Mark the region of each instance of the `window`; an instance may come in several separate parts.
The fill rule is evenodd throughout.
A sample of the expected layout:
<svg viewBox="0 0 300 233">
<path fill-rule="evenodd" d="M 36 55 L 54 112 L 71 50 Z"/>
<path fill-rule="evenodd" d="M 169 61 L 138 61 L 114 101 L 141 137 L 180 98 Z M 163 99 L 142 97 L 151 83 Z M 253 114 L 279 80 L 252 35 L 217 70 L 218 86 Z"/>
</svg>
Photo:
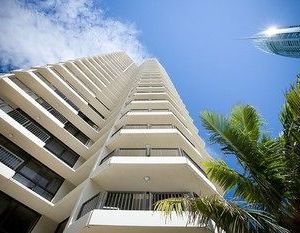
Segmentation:
<svg viewBox="0 0 300 233">
<path fill-rule="evenodd" d="M 55 138 L 50 138 L 47 142 L 45 146 L 48 150 L 54 154 L 63 161 L 70 166 L 73 167 L 79 157 L 78 155 L 69 148 L 66 146 L 61 142 Z"/>
<path fill-rule="evenodd" d="M 64 230 L 69 219 L 68 217 L 67 219 L 66 219 L 60 223 L 58 225 L 56 229 L 55 233 L 63 233 Z"/>
<path fill-rule="evenodd" d="M 99 127 L 91 120 L 84 114 L 80 111 L 78 113 L 79 118 L 80 117 L 87 123 L 96 130 L 99 130 Z"/>
<path fill-rule="evenodd" d="M 99 98 L 95 97 L 107 110 L 110 110 Z"/>
<path fill-rule="evenodd" d="M 37 137 L 44 142 L 45 142 L 49 139 L 51 135 L 44 130 L 45 129 L 38 124 L 30 117 L 20 109 L 18 108 L 8 112 L 8 115 L 18 122 L 19 123 Z"/>
<path fill-rule="evenodd" d="M 39 219 L 41 215 L 7 195 L 1 192 L 0 193 L 0 232 L 11 233 L 27 233 L 31 232 L 32 229 Z"/>
<path fill-rule="evenodd" d="M 0 145 L 2 149 L 9 153 L 13 155 L 18 156 L 18 158 L 22 159 L 22 163 L 17 166 L 13 168 L 16 172 L 13 178 L 24 185 L 48 200 L 52 199 L 63 182 L 65 180 L 50 169 L 38 161 L 19 147 L 2 135 L 0 133 Z M 5 161 L 1 161 L 5 163 L 4 164 L 10 166 Z"/>
<path fill-rule="evenodd" d="M 105 119 L 105 117 L 96 109 L 90 104 L 88 102 L 88 106 L 94 110 L 102 119 Z"/>
<path fill-rule="evenodd" d="M 55 176 L 55 174 L 47 168 L 43 166 L 40 166 L 40 164 L 33 160 L 31 161 L 30 161 L 18 171 L 14 178 L 15 179 L 24 185 L 45 198 L 50 201 L 54 196 L 61 185 L 62 184 L 62 180 Z"/>
<path fill-rule="evenodd" d="M 45 129 L 24 112 L 20 109 L 16 109 L 12 111 L 7 114 L 17 121 L 32 133 L 44 142 L 45 142 L 45 148 L 49 150 L 60 158 L 61 158 L 60 155 L 62 155 L 64 150 L 71 150 Z M 84 144 L 87 144 L 90 140 L 89 138 L 78 129 L 71 123 L 70 122 L 66 122 L 65 127 L 66 130 Z M 73 155 L 71 152 L 70 157 L 67 161 L 72 160 L 76 158 L 76 161 L 79 156 L 74 152 Z M 53 145 L 55 140 L 56 143 L 57 141 L 56 146 Z"/>
<path fill-rule="evenodd" d="M 48 103 L 43 99 L 40 97 L 37 99 L 36 100 L 37 102 L 49 112 L 62 123 L 65 124 L 68 120 L 61 114 Z"/>
</svg>

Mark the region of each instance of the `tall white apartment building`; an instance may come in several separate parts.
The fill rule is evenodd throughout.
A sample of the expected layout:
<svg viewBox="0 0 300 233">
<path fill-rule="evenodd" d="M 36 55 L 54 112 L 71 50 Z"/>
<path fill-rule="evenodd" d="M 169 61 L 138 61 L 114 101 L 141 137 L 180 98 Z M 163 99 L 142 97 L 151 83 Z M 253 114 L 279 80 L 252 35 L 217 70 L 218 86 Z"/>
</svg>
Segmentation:
<svg viewBox="0 0 300 233">
<path fill-rule="evenodd" d="M 167 73 L 156 59 L 149 59 L 138 66 L 123 51 L 106 55 L 90 57 L 36 67 L 26 70 L 19 70 L 0 76 L 0 233 L 75 233 L 79 232 L 86 233 L 151 233 L 212 232 L 210 226 L 187 225 L 186 216 L 179 217 L 175 215 L 170 219 L 165 219 L 161 212 L 153 211 L 153 205 L 159 200 L 172 197 L 211 195 L 220 193 L 216 187 L 207 177 L 201 166 L 202 162 L 211 158 L 205 151 L 203 141 L 199 138 L 197 130 Z"/>
</svg>

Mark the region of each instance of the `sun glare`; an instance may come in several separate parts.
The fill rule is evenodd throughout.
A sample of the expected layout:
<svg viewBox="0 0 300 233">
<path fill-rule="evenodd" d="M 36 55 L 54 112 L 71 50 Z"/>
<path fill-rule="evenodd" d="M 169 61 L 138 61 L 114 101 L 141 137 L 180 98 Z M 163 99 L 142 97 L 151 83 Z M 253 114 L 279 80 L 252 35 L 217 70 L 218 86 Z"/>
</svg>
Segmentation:
<svg viewBox="0 0 300 233">
<path fill-rule="evenodd" d="M 273 26 L 264 31 L 264 34 L 267 36 L 271 36 L 275 35 L 278 31 L 277 27 Z"/>
</svg>

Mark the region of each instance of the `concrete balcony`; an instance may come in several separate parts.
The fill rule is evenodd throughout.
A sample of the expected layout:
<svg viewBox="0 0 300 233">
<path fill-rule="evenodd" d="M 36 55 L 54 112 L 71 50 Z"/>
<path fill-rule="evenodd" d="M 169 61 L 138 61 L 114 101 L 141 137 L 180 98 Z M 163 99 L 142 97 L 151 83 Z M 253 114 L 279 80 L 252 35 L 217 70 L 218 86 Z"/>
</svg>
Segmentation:
<svg viewBox="0 0 300 233">
<path fill-rule="evenodd" d="M 188 113 L 185 107 L 182 103 L 178 104 L 179 99 L 178 99 L 169 93 L 171 92 L 151 92 L 147 93 L 136 93 L 132 95 L 129 99 L 129 101 L 138 100 L 167 100 L 172 103 L 172 105 L 178 109 L 178 111 L 180 111 L 188 115 Z M 190 120 L 189 118 L 188 120 Z"/>
<path fill-rule="evenodd" d="M 122 115 L 122 116 L 115 126 L 117 127 L 121 127 L 122 125 L 129 124 L 134 124 L 138 122 L 142 124 L 168 124 L 177 123 L 183 127 L 186 127 L 180 121 L 175 114 L 168 109 L 132 109 L 134 110 L 129 110 Z"/>
<path fill-rule="evenodd" d="M 13 81 L 9 79 L 1 79 L 0 91 L 2 96 L 10 100 L 17 106 L 29 115 L 50 132 L 55 135 L 61 140 L 65 142 L 68 146 L 82 154 L 86 153 L 87 149 L 78 143 L 77 140 L 72 139 L 67 131 L 63 129 L 63 128 L 68 121 L 61 113 L 54 108 L 46 101 L 29 90 L 24 90 L 13 82 L 18 80 L 14 77 Z M 95 141 L 98 136 L 97 131 L 92 129 L 93 136 L 87 133 L 87 135 L 85 130 L 80 130 L 91 139 Z M 89 124 L 85 123 L 81 128 Z M 50 119 L 51 123 L 48 123 Z"/>
<path fill-rule="evenodd" d="M 14 85 L 12 86 L 17 93 L 19 88 L 28 95 L 29 93 L 33 92 L 38 98 L 34 97 L 34 101 L 40 101 L 42 99 L 59 113 L 67 120 L 77 127 L 79 129 L 86 135 L 91 139 L 96 140 L 98 135 L 96 130 L 82 118 L 74 108 L 62 98 L 62 96 L 57 93 L 52 89 L 37 76 L 31 71 L 25 72 L 18 71 L 16 74 L 16 78 L 12 79 Z"/>
<path fill-rule="evenodd" d="M 153 99 L 151 100 L 160 99 L 166 99 L 168 97 L 166 92 L 162 91 L 158 92 L 137 92 L 132 95 L 132 99 Z"/>
<path fill-rule="evenodd" d="M 135 124 L 137 121 L 141 124 L 171 124 L 175 126 L 187 137 L 193 142 L 198 149 L 204 148 L 204 143 L 202 139 L 198 137 L 197 131 L 196 133 L 193 128 L 187 125 L 182 119 L 178 117 L 178 112 L 173 112 L 167 109 L 136 109 L 125 112 L 116 125 L 116 127 L 120 127 L 126 124 Z"/>
<path fill-rule="evenodd" d="M 165 148 L 167 144 L 168 147 L 175 148 L 179 147 L 183 149 L 190 155 L 198 162 L 201 162 L 205 155 L 200 153 L 193 142 L 178 128 L 171 124 L 154 124 L 150 125 L 146 124 L 136 124 L 134 125 L 124 125 L 114 132 L 107 146 L 111 150 L 122 147 L 135 148 L 139 148 L 147 146 L 145 145 L 150 145 L 153 147 Z"/>
<path fill-rule="evenodd" d="M 172 101 L 177 103 L 180 102 L 179 106 L 185 106 L 179 96 L 178 96 L 167 88 L 163 87 L 148 87 L 146 90 L 144 86 L 143 88 L 145 89 L 137 89 L 133 90 L 132 98 L 137 99 L 148 99 L 146 98 L 155 99 L 172 99 Z"/>
<path fill-rule="evenodd" d="M 31 187 L 25 184 L 25 185 L 16 178 L 17 172 L 0 161 L 0 190 L 32 209 L 33 209 L 46 216 L 58 222 L 60 222 L 68 217 L 80 195 L 83 185 L 78 186 L 72 190 L 66 183 L 63 183 L 59 190 L 57 191 L 56 195 L 52 201 L 48 200 L 36 192 L 33 187 Z"/>
<path fill-rule="evenodd" d="M 165 109 L 169 107 L 170 106 L 170 102 L 167 100 L 151 100 L 147 99 L 143 100 L 139 99 L 141 100 L 130 100 L 126 103 L 129 108 L 132 109 L 143 109 L 147 108 L 156 109 L 162 108 Z"/>
<path fill-rule="evenodd" d="M 70 179 L 73 175 L 75 170 L 69 166 L 62 160 L 45 148 L 46 143 L 34 135 L 28 130 L 20 125 L 8 115 L 1 110 L 0 111 L 0 131 L 4 136 L 8 138 L 13 142 L 18 145 L 27 152 L 32 155 L 37 159 L 47 166 L 53 168 L 54 171 L 66 179 Z"/>
<path fill-rule="evenodd" d="M 104 104 L 110 108 L 114 105 L 113 104 L 109 98 L 105 95 L 104 94 L 101 89 L 94 84 L 82 71 L 71 62 L 67 62 L 65 63 L 57 64 L 53 66 L 52 70 L 60 77 L 66 81 L 70 85 L 72 85 L 77 92 L 79 94 L 88 102 L 94 106 L 100 113 L 103 108 L 103 106 L 101 106 Z M 102 100 L 103 103 L 101 104 L 97 99 Z"/>
<path fill-rule="evenodd" d="M 205 227 L 191 226 L 186 226 L 187 218 L 182 218 L 175 215 L 175 212 L 172 216 L 171 220 L 166 221 L 161 212 L 141 211 L 124 211 L 102 210 L 97 209 L 92 211 L 91 212 L 68 227 L 66 233 L 108 233 L 106 232 L 115 233 L 154 233 L 152 232 L 161 233 L 211 233 L 214 232 Z"/>
<path fill-rule="evenodd" d="M 135 89 L 138 90 L 140 92 L 147 92 L 160 91 L 164 91 L 167 89 L 163 86 L 155 86 L 157 87 L 153 86 L 151 86 L 139 87 L 139 86 Z"/>
<path fill-rule="evenodd" d="M 177 115 L 181 120 L 185 122 L 187 121 L 185 117 L 178 111 L 176 107 L 167 100 L 158 100 L 144 99 L 140 99 L 138 100 L 131 100 L 127 102 L 126 108 L 124 112 L 131 110 L 139 110 L 139 109 L 143 110 L 154 109 L 152 110 L 166 109 L 171 111 Z"/>
<path fill-rule="evenodd" d="M 160 81 L 156 82 L 150 82 L 140 81 L 138 84 L 137 88 L 162 88 L 162 87 L 165 88 L 164 82 Z"/>
<path fill-rule="evenodd" d="M 196 193 L 199 195 L 208 195 L 217 194 L 216 188 L 207 178 L 205 173 L 202 169 L 184 150 L 176 148 L 121 148 L 114 151 L 104 157 L 95 171 L 91 179 L 103 188 L 107 190 L 149 191 L 157 190 L 164 191 L 187 191 Z"/>
<path fill-rule="evenodd" d="M 138 99 L 136 100 L 130 100 L 126 103 L 126 107 L 127 106 L 125 111 L 131 109 L 168 109 L 175 113 L 177 117 L 181 119 L 181 121 L 182 121 L 197 133 L 198 133 L 198 129 L 194 126 L 192 122 L 186 114 L 182 114 L 183 110 L 182 112 L 175 104 L 167 99 L 157 100 L 159 99 L 154 100 L 150 99 Z"/>
<path fill-rule="evenodd" d="M 190 233 L 195 232 L 208 233 L 212 232 L 212 225 L 204 226 L 197 226 L 193 224 L 187 224 L 188 221 L 187 216 L 177 216 L 174 212 L 171 219 L 166 219 L 160 211 L 151 211 L 155 202 L 166 198 L 175 197 L 181 197 L 189 194 L 186 193 L 178 192 L 174 193 L 142 192 L 135 193 L 129 192 L 102 192 L 93 197 L 82 205 L 79 215 L 79 219 L 76 221 L 68 228 L 67 233 L 79 232 L 84 233 L 116 232 L 121 233 L 143 232 L 148 233 L 156 232 L 161 233 L 180 233 L 186 232 Z"/>
<path fill-rule="evenodd" d="M 185 107 L 185 106 L 180 97 L 173 89 L 170 89 L 170 88 L 163 85 L 164 86 L 138 86 L 134 89 L 133 89 L 132 93 L 134 93 L 133 96 L 140 96 L 148 94 L 160 94 L 164 93 L 173 98 L 175 102 L 176 101 L 181 103 L 179 104 L 182 105 Z M 151 99 L 151 96 L 150 97 Z"/>
<path fill-rule="evenodd" d="M 68 103 L 74 103 L 71 105 L 73 105 L 78 108 L 77 111 L 80 109 L 84 114 L 89 116 L 93 122 L 103 122 L 103 118 L 97 114 L 97 112 L 90 107 L 89 108 L 88 102 L 79 95 L 77 91 L 73 86 L 69 86 L 59 73 L 57 73 L 52 69 L 48 67 L 36 67 L 38 73 L 34 72 L 39 78 L 42 74 L 43 79 L 44 78 L 56 88 L 60 91 L 55 91 L 64 99 L 67 99 Z M 103 116 L 107 116 L 109 112 L 104 106 L 101 106 L 101 111 L 100 111 Z M 65 96 L 60 95 L 60 92 L 64 95 Z"/>
</svg>

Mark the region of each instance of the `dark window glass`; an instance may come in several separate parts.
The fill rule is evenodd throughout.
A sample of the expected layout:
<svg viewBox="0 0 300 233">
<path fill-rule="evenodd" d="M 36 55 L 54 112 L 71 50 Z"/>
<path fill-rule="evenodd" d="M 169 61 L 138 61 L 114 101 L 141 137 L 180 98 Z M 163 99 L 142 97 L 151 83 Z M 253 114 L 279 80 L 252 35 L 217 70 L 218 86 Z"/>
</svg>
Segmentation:
<svg viewBox="0 0 300 233">
<path fill-rule="evenodd" d="M 66 124 L 64 128 L 71 134 L 80 141 L 84 144 L 86 145 L 90 140 L 90 138 L 89 138 L 77 128 L 72 124 L 70 122 L 66 123 Z"/>
<path fill-rule="evenodd" d="M 75 135 L 78 131 L 78 129 L 72 124 L 68 122 L 65 126 L 64 128 L 73 135 Z"/>
<path fill-rule="evenodd" d="M 64 152 L 65 148 L 64 145 L 57 140 L 53 139 L 50 139 L 45 146 L 48 150 L 52 152 L 53 154 L 60 155 Z"/>
<path fill-rule="evenodd" d="M 61 114 L 48 103 L 43 99 L 40 96 L 39 98 L 35 100 L 50 113 L 62 123 L 64 124 L 69 121 Z"/>
<path fill-rule="evenodd" d="M 89 141 L 89 137 L 88 139 L 83 133 L 79 132 L 78 132 L 75 137 L 84 144 L 87 145 Z"/>
<path fill-rule="evenodd" d="M 61 159 L 72 166 L 74 166 L 74 165 L 76 162 L 78 158 L 73 154 L 74 153 L 68 150 L 67 150 L 61 155 Z"/>
<path fill-rule="evenodd" d="M 51 152 L 70 166 L 73 167 L 79 157 L 78 155 L 65 145 L 57 139 L 55 138 L 50 138 L 46 143 L 45 148 L 46 148 Z"/>
<path fill-rule="evenodd" d="M 79 118 L 80 117 L 87 123 L 92 127 L 97 130 L 100 128 L 91 120 L 84 114 L 80 111 L 78 113 Z"/>
<path fill-rule="evenodd" d="M 107 110 L 110 110 L 99 98 L 95 97 Z"/>
<path fill-rule="evenodd" d="M 65 180 L 50 169 L 35 159 L 5 137 L 0 134 L 0 144 L 1 148 L 12 155 L 18 156 L 23 162 L 14 169 L 16 172 L 13 178 L 35 192 L 42 196 L 48 200 L 52 199 L 63 182 Z"/>
<path fill-rule="evenodd" d="M 60 223 L 58 225 L 56 229 L 55 233 L 63 233 L 64 230 L 69 219 L 68 217 L 67 219 L 66 219 Z"/>
<path fill-rule="evenodd" d="M 36 136 L 46 143 L 44 147 L 54 154 L 59 158 L 61 158 L 61 155 L 65 153 L 66 150 L 71 151 L 67 146 L 55 137 L 40 125 L 24 112 L 20 109 L 16 109 L 8 113 L 10 116 L 21 124 Z M 75 127 L 72 123 L 68 122 L 67 122 L 65 126 L 66 130 L 79 140 L 84 144 L 86 144 L 90 139 L 84 134 Z M 69 153 L 72 158 L 67 159 L 62 161 L 66 162 L 69 166 L 73 166 L 77 160 L 79 156 L 74 152 Z M 68 163 L 68 161 L 72 161 L 75 160 L 73 164 L 73 162 Z"/>
<path fill-rule="evenodd" d="M 5 194 L 1 192 L 0 193 L 0 232 L 3 233 L 29 233 L 37 222 L 40 217 L 40 214 L 39 214 L 33 210 L 22 204 Z"/>
<path fill-rule="evenodd" d="M 90 104 L 88 102 L 89 107 L 90 107 L 103 119 L 105 119 L 105 117 L 96 109 Z"/>
</svg>

